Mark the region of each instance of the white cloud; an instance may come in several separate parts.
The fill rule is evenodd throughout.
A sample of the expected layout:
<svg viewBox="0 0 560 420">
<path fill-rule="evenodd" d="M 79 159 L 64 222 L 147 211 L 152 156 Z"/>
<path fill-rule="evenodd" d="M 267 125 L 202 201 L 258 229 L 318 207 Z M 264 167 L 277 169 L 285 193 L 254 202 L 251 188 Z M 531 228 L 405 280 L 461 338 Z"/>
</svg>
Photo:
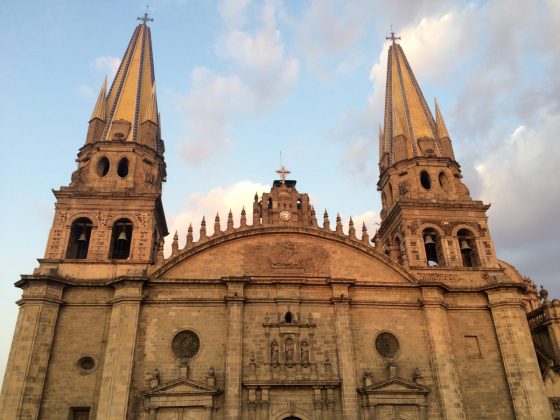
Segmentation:
<svg viewBox="0 0 560 420">
<path fill-rule="evenodd" d="M 232 141 L 228 136 L 232 117 L 239 114 L 240 110 L 246 109 L 246 104 L 250 99 L 251 94 L 248 88 L 238 76 L 221 76 L 206 68 L 200 67 L 194 69 L 191 74 L 191 81 L 192 89 L 188 97 L 184 99 L 182 104 L 186 111 L 186 116 L 188 124 L 188 131 L 185 143 L 182 150 L 182 156 L 188 163 L 195 164 L 202 163 L 212 156 L 221 154 L 232 145 Z"/>
<path fill-rule="evenodd" d="M 112 56 L 102 56 L 96 58 L 94 62 L 96 70 L 100 72 L 105 73 L 108 77 L 108 79 L 112 79 L 115 76 L 121 61 L 119 58 Z"/>
<path fill-rule="evenodd" d="M 223 153 L 236 142 L 230 137 L 234 118 L 250 113 L 259 113 L 269 110 L 290 95 L 297 82 L 299 67 L 298 59 L 287 55 L 276 20 L 277 9 L 273 1 L 265 2 L 256 18 L 257 28 L 254 35 L 244 28 L 245 23 L 251 16 L 247 15 L 248 1 L 222 1 L 219 6 L 219 11 L 226 24 L 226 32 L 216 47 L 219 53 L 233 63 L 237 71 L 229 75 L 219 74 L 207 68 L 200 67 L 193 70 L 191 74 L 191 90 L 181 102 L 186 111 L 187 131 L 181 153 L 189 164 L 200 164 L 215 156 Z"/>
<path fill-rule="evenodd" d="M 241 181 L 225 187 L 217 187 L 205 193 L 192 193 L 187 199 L 184 208 L 187 209 L 172 217 L 172 222 L 169 229 L 171 233 L 166 239 L 165 248 L 167 256 L 170 252 L 171 241 L 175 231 L 178 231 L 180 240 L 179 243 L 182 248 L 185 244 L 188 225 L 192 222 L 195 240 L 199 238 L 200 225 L 203 215 L 206 219 L 207 234 L 210 235 L 214 232 L 214 225 L 216 213 L 219 212 L 222 230 L 226 228 L 228 213 L 231 208 L 234 218 L 234 226 L 238 226 L 241 211 L 244 205 L 247 213 L 247 218 L 248 224 L 252 224 L 252 205 L 255 192 L 260 195 L 266 191 L 270 191 L 270 186 L 263 184 L 250 181 Z"/>
<path fill-rule="evenodd" d="M 286 53 L 281 34 L 277 26 L 276 17 L 276 7 L 272 1 L 268 1 L 263 4 L 259 19 L 259 26 L 253 35 L 247 30 L 238 28 L 230 30 L 223 39 L 223 43 L 218 46 L 218 50 L 223 56 L 228 58 L 238 65 L 252 91 L 255 108 L 260 109 L 264 106 L 270 106 L 286 98 L 291 92 L 297 82 L 299 70 L 299 61 L 294 57 L 289 57 Z"/>
</svg>

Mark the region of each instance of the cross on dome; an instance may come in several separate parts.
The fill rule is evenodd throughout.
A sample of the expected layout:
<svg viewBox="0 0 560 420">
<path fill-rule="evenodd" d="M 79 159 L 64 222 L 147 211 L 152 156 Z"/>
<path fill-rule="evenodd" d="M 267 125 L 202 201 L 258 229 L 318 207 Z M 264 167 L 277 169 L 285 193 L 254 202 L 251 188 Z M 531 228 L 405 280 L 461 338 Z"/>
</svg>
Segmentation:
<svg viewBox="0 0 560 420">
<path fill-rule="evenodd" d="M 392 24 L 391 26 L 391 36 L 386 36 L 386 40 L 391 40 L 393 44 L 396 44 L 395 40 L 401 40 L 401 37 L 396 37 L 394 31 L 393 33 Z"/>
<path fill-rule="evenodd" d="M 282 165 L 281 168 L 276 171 L 280 176 L 281 178 L 282 184 L 285 184 L 286 176 L 286 174 L 292 173 L 288 170 Z"/>
<path fill-rule="evenodd" d="M 142 21 L 144 25 L 148 23 L 146 22 L 153 22 L 153 18 L 149 18 L 149 16 L 148 11 L 149 7 L 147 4 L 146 8 L 146 12 L 145 12 L 143 17 L 137 17 L 137 20 L 141 20 Z"/>
</svg>

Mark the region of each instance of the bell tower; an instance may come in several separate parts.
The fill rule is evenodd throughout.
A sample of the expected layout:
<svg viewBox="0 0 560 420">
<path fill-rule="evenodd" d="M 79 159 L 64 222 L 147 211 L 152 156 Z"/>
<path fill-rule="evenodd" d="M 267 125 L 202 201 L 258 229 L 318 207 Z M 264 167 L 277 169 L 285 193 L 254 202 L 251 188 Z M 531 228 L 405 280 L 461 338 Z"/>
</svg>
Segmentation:
<svg viewBox="0 0 560 420">
<path fill-rule="evenodd" d="M 57 200 L 54 221 L 50 233 L 42 266 L 49 268 L 93 262 L 112 263 L 118 261 L 144 265 L 151 262 L 161 238 L 168 233 L 161 200 L 162 184 L 166 176 L 166 167 L 163 155 L 164 143 L 161 137 L 150 29 L 147 23 L 152 20 L 145 14 L 140 23 L 135 29 L 110 88 L 107 93 L 107 79 L 103 83 L 90 119 L 85 144 L 78 152 L 76 169 L 72 175 L 70 184 L 54 191 Z M 77 270 L 87 277 L 87 270 Z"/>
<path fill-rule="evenodd" d="M 490 206 L 471 198 L 469 191 L 462 181 L 460 166 L 455 159 L 452 143 L 437 102 L 435 102 L 435 120 L 428 106 L 401 46 L 396 42 L 399 38 L 392 33 L 388 56 L 384 124 L 383 129 L 379 128 L 379 163 L 380 177 L 377 185 L 382 197 L 381 226 L 375 238 L 377 245 L 394 260 L 411 268 L 434 267 L 479 267 L 496 268 L 498 264 L 487 224 L 486 212 Z"/>
</svg>

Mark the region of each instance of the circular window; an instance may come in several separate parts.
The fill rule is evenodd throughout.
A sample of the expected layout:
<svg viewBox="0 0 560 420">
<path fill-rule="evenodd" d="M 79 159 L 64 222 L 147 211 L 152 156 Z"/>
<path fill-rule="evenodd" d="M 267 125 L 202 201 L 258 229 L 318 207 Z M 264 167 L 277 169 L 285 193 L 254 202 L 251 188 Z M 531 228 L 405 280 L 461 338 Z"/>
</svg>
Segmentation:
<svg viewBox="0 0 560 420">
<path fill-rule="evenodd" d="M 128 175 L 129 165 L 128 159 L 125 157 L 120 160 L 118 164 L 117 171 L 118 175 L 122 178 L 126 177 Z"/>
<path fill-rule="evenodd" d="M 95 359 L 93 357 L 89 356 L 84 356 L 77 360 L 76 366 L 80 372 L 85 373 L 91 373 L 94 369 L 96 365 Z"/>
<path fill-rule="evenodd" d="M 393 358 L 398 353 L 399 349 L 399 343 L 397 339 L 394 335 L 390 333 L 385 332 L 378 335 L 375 342 L 375 346 L 378 353 L 382 356 L 386 358 Z"/>
<path fill-rule="evenodd" d="M 103 157 L 98 161 L 97 166 L 97 172 L 100 177 L 104 177 L 108 174 L 110 166 L 110 163 L 107 157 Z"/>
<path fill-rule="evenodd" d="M 422 171 L 420 175 L 420 180 L 421 184 L 425 189 L 429 190 L 431 187 L 431 180 L 429 175 L 426 171 Z"/>
<path fill-rule="evenodd" d="M 200 343 L 199 338 L 194 332 L 190 331 L 182 331 L 175 336 L 172 341 L 172 350 L 175 356 L 180 359 L 190 359 L 194 357 L 198 352 L 200 348 Z"/>
</svg>

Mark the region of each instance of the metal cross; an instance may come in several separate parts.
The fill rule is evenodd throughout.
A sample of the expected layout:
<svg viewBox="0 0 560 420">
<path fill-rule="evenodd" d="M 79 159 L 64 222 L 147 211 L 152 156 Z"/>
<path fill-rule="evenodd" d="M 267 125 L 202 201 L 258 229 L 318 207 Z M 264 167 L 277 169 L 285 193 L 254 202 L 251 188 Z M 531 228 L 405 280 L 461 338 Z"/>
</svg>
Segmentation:
<svg viewBox="0 0 560 420">
<path fill-rule="evenodd" d="M 401 37 L 396 37 L 394 31 L 393 33 L 392 24 L 391 27 L 391 35 L 390 37 L 386 37 L 386 40 L 391 40 L 393 44 L 396 44 L 395 40 L 401 40 Z"/>
<path fill-rule="evenodd" d="M 288 170 L 282 165 L 281 168 L 276 171 L 281 177 L 282 184 L 285 184 L 286 176 L 286 174 L 292 173 Z"/>
<path fill-rule="evenodd" d="M 137 17 L 137 20 L 141 20 L 142 21 L 144 25 L 148 22 L 153 22 L 153 18 L 149 18 L 148 10 L 149 6 L 147 4 L 146 8 L 146 12 L 145 12 L 143 17 Z"/>
</svg>

